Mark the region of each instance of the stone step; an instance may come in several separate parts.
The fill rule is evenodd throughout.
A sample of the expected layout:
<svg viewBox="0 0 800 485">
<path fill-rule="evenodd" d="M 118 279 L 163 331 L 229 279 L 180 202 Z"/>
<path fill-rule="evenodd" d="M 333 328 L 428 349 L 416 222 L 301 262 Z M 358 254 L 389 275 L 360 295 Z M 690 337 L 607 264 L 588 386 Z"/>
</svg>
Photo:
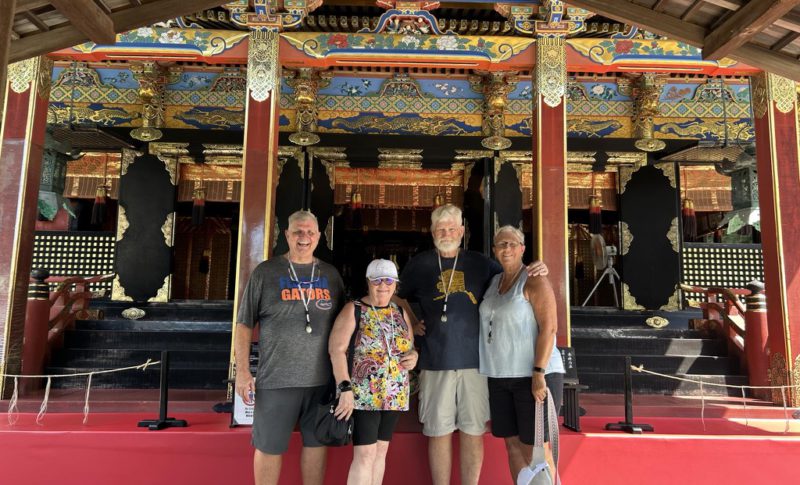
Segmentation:
<svg viewBox="0 0 800 485">
<path fill-rule="evenodd" d="M 656 329 L 645 326 L 621 327 L 572 327 L 571 332 L 572 338 L 624 338 L 631 337 L 654 338 L 683 338 L 698 339 L 703 338 L 703 334 L 699 331 L 686 329 Z"/>
<path fill-rule="evenodd" d="M 76 329 L 80 330 L 147 331 L 169 332 L 174 331 L 196 331 L 223 332 L 230 335 L 232 326 L 231 321 L 208 320 L 204 321 L 199 320 L 195 321 L 155 320 L 142 319 L 138 320 L 116 319 L 105 319 L 103 320 L 85 320 L 76 323 Z"/>
<path fill-rule="evenodd" d="M 66 332 L 64 348 L 103 349 L 142 349 L 158 351 L 165 350 L 230 350 L 230 334 L 225 332 L 192 331 L 178 332 L 135 331 L 97 330 L 73 330 Z"/>
<path fill-rule="evenodd" d="M 233 313 L 232 302 L 199 302 L 187 303 L 183 302 L 155 303 L 115 302 L 101 300 L 92 302 L 91 308 L 102 310 L 105 320 L 127 320 L 122 315 L 122 311 L 128 308 L 135 307 L 143 310 L 146 315 L 139 321 L 150 320 L 195 321 L 210 321 L 231 322 Z"/>
<path fill-rule="evenodd" d="M 659 355 L 690 356 L 705 355 L 726 356 L 726 350 L 725 344 L 722 340 L 706 339 L 666 338 L 631 337 L 627 338 L 587 338 L 580 337 L 571 339 L 572 345 L 575 349 L 578 363 L 581 359 L 581 355 L 601 354 L 612 355 Z"/>
<path fill-rule="evenodd" d="M 736 386 L 746 386 L 748 381 L 746 376 L 730 375 L 700 375 L 676 374 L 676 377 L 685 378 L 703 381 L 702 392 L 699 384 L 665 378 L 659 376 L 645 375 L 635 372 L 632 376 L 633 394 L 697 395 L 720 396 L 741 396 L 741 388 L 728 388 L 713 386 L 708 384 L 724 384 Z M 585 392 L 598 393 L 624 393 L 624 374 L 609 372 L 579 372 L 579 380 L 581 384 L 589 386 Z"/>
<path fill-rule="evenodd" d="M 135 370 L 113 373 L 92 375 L 92 388 L 111 389 L 151 389 L 159 387 L 160 379 L 160 369 L 158 365 L 145 370 Z M 189 369 L 171 368 L 169 374 L 169 389 L 222 389 L 226 387 L 227 373 L 227 368 L 197 368 Z M 53 379 L 53 388 L 85 388 L 87 381 L 87 377 L 83 377 Z M 69 374 L 89 372 L 95 370 L 106 370 L 99 368 L 91 369 L 75 367 L 49 367 L 48 374 Z"/>
<path fill-rule="evenodd" d="M 648 370 L 661 373 L 672 374 L 716 375 L 736 374 L 738 365 L 728 357 L 712 356 L 665 356 L 643 355 L 631 355 L 632 364 L 636 366 L 643 366 Z M 596 354 L 582 354 L 576 357 L 578 374 L 589 372 L 605 372 L 620 373 L 624 372 L 625 362 L 624 356 Z"/>
<path fill-rule="evenodd" d="M 65 348 L 54 351 L 50 366 L 63 366 L 85 368 L 104 368 L 109 369 L 141 364 L 149 359 L 156 361 L 160 359 L 160 351 L 140 349 L 87 349 Z M 170 352 L 170 368 L 200 368 L 204 367 L 221 368 L 227 368 L 229 360 L 229 350 L 178 350 Z"/>
<path fill-rule="evenodd" d="M 644 323 L 649 317 L 660 316 L 669 320 L 668 329 L 688 329 L 689 320 L 695 318 L 703 318 L 700 310 L 691 309 L 672 312 L 660 311 L 633 311 L 610 308 L 572 307 L 570 313 L 570 320 L 571 328 L 582 327 L 607 327 L 630 326 L 640 326 L 646 328 L 651 328 Z"/>
</svg>

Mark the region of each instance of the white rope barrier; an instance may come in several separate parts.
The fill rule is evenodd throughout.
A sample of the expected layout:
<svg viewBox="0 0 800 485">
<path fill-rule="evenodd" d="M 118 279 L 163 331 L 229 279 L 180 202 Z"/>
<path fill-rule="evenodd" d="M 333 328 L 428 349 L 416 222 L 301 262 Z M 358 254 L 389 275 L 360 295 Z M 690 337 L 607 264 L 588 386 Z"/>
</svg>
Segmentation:
<svg viewBox="0 0 800 485">
<path fill-rule="evenodd" d="M 763 386 L 746 386 L 706 382 L 701 379 L 694 379 L 665 374 L 644 369 L 644 365 L 631 365 L 631 370 L 638 372 L 673 380 L 691 383 L 699 385 L 701 397 L 701 420 L 704 432 L 706 430 L 704 417 L 705 411 L 705 397 L 704 386 L 710 386 L 724 388 L 735 388 L 741 390 L 743 404 L 745 415 L 745 426 L 749 428 L 749 419 L 747 411 L 746 393 L 746 389 L 757 389 L 772 390 L 779 389 L 781 393 L 785 424 L 784 435 L 790 432 L 790 426 L 786 390 L 796 388 L 800 391 L 800 382 L 793 385 Z"/>
<path fill-rule="evenodd" d="M 146 371 L 148 367 L 160 364 L 162 362 L 149 359 L 146 362 L 138 365 L 112 369 L 69 374 L 35 375 L 0 374 L 0 378 L 14 378 L 14 390 L 10 399 L 7 413 L 9 426 L 14 426 L 19 420 L 19 410 L 18 406 L 19 398 L 19 379 L 24 378 L 46 378 L 47 380 L 43 400 L 36 418 L 36 424 L 41 425 L 44 417 L 47 411 L 52 382 L 53 379 L 60 378 L 64 378 L 87 377 L 87 383 L 84 401 L 83 416 L 83 425 L 88 422 L 90 390 L 93 376 L 127 371 L 132 370 L 139 370 Z"/>
</svg>

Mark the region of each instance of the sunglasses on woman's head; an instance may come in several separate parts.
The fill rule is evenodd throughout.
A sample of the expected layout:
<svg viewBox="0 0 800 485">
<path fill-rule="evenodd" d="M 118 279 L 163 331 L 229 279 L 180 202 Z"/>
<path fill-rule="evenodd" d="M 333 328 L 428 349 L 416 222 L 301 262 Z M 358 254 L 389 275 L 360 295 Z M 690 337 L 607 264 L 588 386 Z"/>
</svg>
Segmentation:
<svg viewBox="0 0 800 485">
<path fill-rule="evenodd" d="M 390 277 L 383 277 L 385 278 L 381 278 L 369 279 L 371 285 L 375 286 L 379 286 L 382 283 L 388 286 L 390 286 L 398 281 L 397 279 Z"/>
</svg>

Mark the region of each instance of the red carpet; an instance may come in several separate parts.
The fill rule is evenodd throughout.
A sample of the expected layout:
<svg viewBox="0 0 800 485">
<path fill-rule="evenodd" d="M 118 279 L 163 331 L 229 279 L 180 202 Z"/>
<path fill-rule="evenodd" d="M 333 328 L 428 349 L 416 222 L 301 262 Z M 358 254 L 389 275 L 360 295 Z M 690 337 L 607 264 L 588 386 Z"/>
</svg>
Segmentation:
<svg viewBox="0 0 800 485">
<path fill-rule="evenodd" d="M 16 426 L 9 426 L 4 417 L 0 426 L 0 443 L 4 444 L 0 458 L 0 484 L 97 484 L 131 485 L 184 484 L 252 484 L 249 428 L 229 429 L 229 414 L 180 414 L 175 417 L 189 420 L 190 428 L 154 431 L 135 427 L 138 420 L 154 417 L 147 414 L 91 414 L 89 423 L 83 426 L 81 414 L 48 414 L 41 425 L 35 425 L 35 414 L 22 414 Z M 652 424 L 657 432 L 639 435 L 603 431 L 603 425 L 614 418 L 584 417 L 581 422 L 584 433 L 575 433 L 562 429 L 561 475 L 565 485 L 588 484 L 597 485 L 724 484 L 797 483 L 798 472 L 795 461 L 800 454 L 800 423 L 792 421 L 790 434 L 784 434 L 785 420 L 751 420 L 746 427 L 743 420 L 706 419 L 706 430 L 697 418 L 647 418 L 636 420 Z M 385 484 L 391 485 L 408 484 L 423 485 L 429 484 L 425 438 L 417 433 L 397 433 L 389 451 Z M 488 435 L 481 484 L 509 483 L 503 442 Z M 326 484 L 344 485 L 351 455 L 351 448 L 330 449 Z M 284 464 L 282 484 L 298 484 L 299 436 L 295 436 Z"/>
</svg>

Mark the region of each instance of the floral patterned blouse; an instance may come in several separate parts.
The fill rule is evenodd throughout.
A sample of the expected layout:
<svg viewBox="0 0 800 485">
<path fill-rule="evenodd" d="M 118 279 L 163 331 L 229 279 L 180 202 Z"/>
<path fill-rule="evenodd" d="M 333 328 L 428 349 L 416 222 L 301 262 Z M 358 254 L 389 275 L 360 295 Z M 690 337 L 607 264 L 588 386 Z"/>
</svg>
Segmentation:
<svg viewBox="0 0 800 485">
<path fill-rule="evenodd" d="M 351 379 L 354 395 L 354 407 L 359 410 L 382 411 L 408 411 L 410 389 L 408 371 L 403 369 L 399 363 L 404 353 L 413 350 L 413 339 L 409 331 L 401 310 L 393 303 L 386 307 L 373 307 L 360 301 L 354 301 L 359 316 L 354 343 Z"/>
</svg>

